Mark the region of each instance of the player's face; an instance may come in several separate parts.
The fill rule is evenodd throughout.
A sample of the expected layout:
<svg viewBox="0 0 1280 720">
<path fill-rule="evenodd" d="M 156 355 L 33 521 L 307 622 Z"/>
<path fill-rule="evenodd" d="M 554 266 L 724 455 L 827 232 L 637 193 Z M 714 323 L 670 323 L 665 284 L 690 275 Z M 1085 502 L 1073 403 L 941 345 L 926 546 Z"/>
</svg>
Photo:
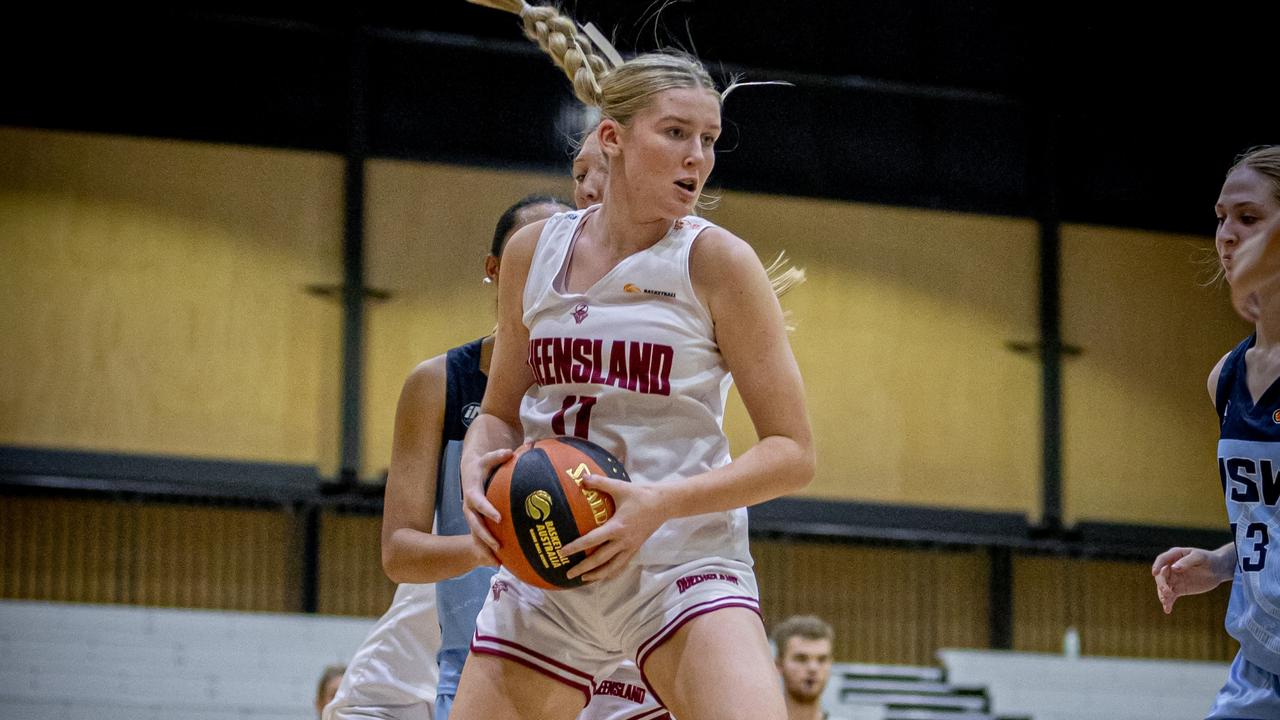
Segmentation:
<svg viewBox="0 0 1280 720">
<path fill-rule="evenodd" d="M 829 679 L 832 663 L 832 642 L 827 639 L 808 639 L 800 637 L 790 637 L 778 660 L 778 664 L 786 692 L 790 697 L 803 702 L 813 702 L 820 697 Z"/>
<path fill-rule="evenodd" d="M 658 213 L 665 218 L 677 218 L 691 213 L 715 163 L 714 145 L 721 132 L 718 95 L 704 88 L 681 88 L 657 92 L 650 104 L 633 118 L 631 124 L 619 132 L 621 156 L 627 190 L 636 205 Z"/>
<path fill-rule="evenodd" d="M 1241 167 L 1230 173 L 1224 183 L 1215 208 L 1218 221 L 1215 243 L 1219 257 L 1225 270 L 1230 271 L 1232 256 L 1241 243 L 1259 232 L 1269 219 L 1280 215 L 1280 201 L 1275 197 L 1274 188 L 1268 177 L 1248 167 Z"/>
<path fill-rule="evenodd" d="M 573 163 L 572 171 L 574 183 L 574 201 L 577 208 L 582 209 L 599 202 L 603 195 L 604 187 L 608 174 L 608 166 L 600 146 L 597 132 L 593 131 L 587 135 Z"/>
</svg>

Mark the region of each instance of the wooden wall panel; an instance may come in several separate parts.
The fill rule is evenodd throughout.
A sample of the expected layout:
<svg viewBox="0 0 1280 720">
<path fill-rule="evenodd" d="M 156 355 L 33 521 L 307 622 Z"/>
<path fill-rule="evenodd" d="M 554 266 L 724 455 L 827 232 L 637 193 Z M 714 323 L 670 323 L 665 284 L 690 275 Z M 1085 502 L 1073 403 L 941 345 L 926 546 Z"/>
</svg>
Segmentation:
<svg viewBox="0 0 1280 720">
<path fill-rule="evenodd" d="M 1063 339 L 1084 349 L 1082 354 L 1064 363 L 1064 515 L 1069 522 L 1087 520 L 1226 529 L 1226 518 L 1216 466 L 1217 421 L 1206 387 L 1206 377 L 1217 360 L 1251 331 L 1231 310 L 1224 286 L 1203 284 L 1213 275 L 1211 198 L 1206 201 L 1206 237 L 1197 238 L 1084 226 L 1068 226 L 1062 231 Z"/>
<path fill-rule="evenodd" d="M 298 577 L 292 552 L 293 524 L 286 513 L 265 510 L 28 497 L 0 496 L 0 598 L 241 610 L 295 611 Z"/>
<path fill-rule="evenodd" d="M 1093 655 L 1211 660 L 1230 660 L 1238 649 L 1223 627 L 1230 586 L 1229 582 L 1208 594 L 1180 599 L 1171 615 L 1164 615 L 1157 599 L 1149 564 L 1033 556 L 1015 557 L 1014 568 L 1014 650 L 1061 653 L 1066 629 L 1073 626 L 1079 632 L 1081 653 Z"/>
<path fill-rule="evenodd" d="M 306 293 L 306 286 L 341 282 L 342 163 L 335 155 L 5 128 L 0 129 L 0 238 L 0 430 L 0 444 L 312 464 L 332 473 L 337 459 L 340 305 Z"/>
<path fill-rule="evenodd" d="M 771 258 L 783 248 L 809 273 L 809 280 L 783 300 L 797 328 L 790 339 L 804 377 L 819 456 L 817 477 L 805 494 L 830 498 L 1036 513 L 1039 494 L 1039 367 L 1034 357 L 1011 353 L 1006 342 L 1035 340 L 1037 332 L 1036 229 L 1031 221 L 807 199 L 727 192 L 713 218 L 752 243 L 762 257 Z M 749 421 L 736 403 L 726 422 L 737 451 L 755 439 Z"/>
<path fill-rule="evenodd" d="M 380 517 L 326 512 L 321 519 L 321 532 L 318 571 L 318 612 L 330 614 L 368 616 L 379 616 L 389 607 L 396 586 L 383 574 L 380 557 Z"/>
<path fill-rule="evenodd" d="M 988 566 L 985 553 L 898 549 L 758 539 L 752 543 L 766 624 L 770 628 L 792 614 L 816 614 L 831 623 L 836 631 L 835 660 L 929 665 L 937 663 L 933 654 L 941 647 L 988 648 L 987 596 Z"/>
</svg>

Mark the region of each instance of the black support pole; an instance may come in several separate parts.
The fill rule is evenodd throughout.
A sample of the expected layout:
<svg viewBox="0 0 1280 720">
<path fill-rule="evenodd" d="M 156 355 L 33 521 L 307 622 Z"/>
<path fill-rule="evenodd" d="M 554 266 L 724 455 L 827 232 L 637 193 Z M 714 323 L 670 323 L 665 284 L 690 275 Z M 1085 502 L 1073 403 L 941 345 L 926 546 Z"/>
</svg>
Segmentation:
<svg viewBox="0 0 1280 720">
<path fill-rule="evenodd" d="M 365 160 L 368 150 L 365 87 L 368 69 L 367 37 L 364 29 L 357 24 L 352 31 L 350 54 L 348 138 L 344 179 L 345 219 L 343 246 L 344 281 L 343 286 L 342 389 L 341 416 L 341 482 L 346 485 L 353 485 L 358 481 L 361 462 L 361 387 L 363 371 L 364 289 L 364 204 Z"/>
<path fill-rule="evenodd" d="M 307 613 L 316 613 L 318 606 L 318 559 L 320 548 L 320 508 L 312 502 L 305 502 L 297 510 L 301 545 L 302 561 L 300 571 L 300 599 L 301 611 Z"/>
<path fill-rule="evenodd" d="M 1007 547 L 989 546 L 988 553 L 990 570 L 989 579 L 989 598 L 988 613 L 990 649 L 1005 650 L 1012 649 L 1013 631 L 1013 566 L 1011 550 Z"/>
<path fill-rule="evenodd" d="M 1035 128 L 1032 134 L 1032 182 L 1036 221 L 1039 227 L 1039 317 L 1042 370 L 1042 475 L 1041 528 L 1051 533 L 1060 532 L 1063 520 L 1062 485 L 1062 362 L 1064 346 L 1061 333 L 1060 276 L 1060 220 L 1057 156 L 1057 117 L 1049 103 L 1043 100 L 1032 107 Z"/>
</svg>

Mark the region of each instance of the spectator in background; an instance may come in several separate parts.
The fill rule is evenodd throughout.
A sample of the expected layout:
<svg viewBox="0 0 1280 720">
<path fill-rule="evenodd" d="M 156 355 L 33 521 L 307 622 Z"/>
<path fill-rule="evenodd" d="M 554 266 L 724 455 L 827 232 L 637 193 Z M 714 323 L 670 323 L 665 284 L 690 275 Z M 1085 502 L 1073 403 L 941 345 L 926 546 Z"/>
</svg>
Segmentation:
<svg viewBox="0 0 1280 720">
<path fill-rule="evenodd" d="M 342 665 L 330 665 L 324 669 L 318 683 L 315 700 L 315 707 L 317 718 L 321 716 L 324 708 L 335 696 L 346 668 Z"/>
<path fill-rule="evenodd" d="M 775 627 L 772 638 L 776 654 L 775 662 L 783 683 L 788 720 L 833 720 L 821 707 L 821 698 L 831 675 L 834 631 L 828 623 L 815 616 L 791 616 Z"/>
</svg>

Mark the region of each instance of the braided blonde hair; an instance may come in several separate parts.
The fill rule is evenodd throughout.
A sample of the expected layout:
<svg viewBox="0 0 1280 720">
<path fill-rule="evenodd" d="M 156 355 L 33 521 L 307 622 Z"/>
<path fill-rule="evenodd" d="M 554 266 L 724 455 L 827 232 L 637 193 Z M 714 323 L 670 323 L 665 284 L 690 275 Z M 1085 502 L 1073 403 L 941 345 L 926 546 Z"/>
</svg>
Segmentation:
<svg viewBox="0 0 1280 720">
<path fill-rule="evenodd" d="M 598 47 L 571 19 L 552 6 L 531 6 L 520 0 L 467 0 L 474 4 L 501 10 L 520 16 L 525 35 L 536 43 L 570 79 L 576 97 L 586 105 L 599 108 L 602 116 L 626 126 L 638 112 L 646 107 L 651 96 L 664 90 L 682 88 L 703 88 L 721 98 L 714 81 L 699 61 L 690 55 L 673 52 L 646 53 L 625 61 L 610 47 Z"/>
<path fill-rule="evenodd" d="M 669 89 L 702 88 L 714 94 L 719 102 L 735 87 L 751 83 L 733 84 L 721 94 L 710 75 L 696 58 L 685 53 L 669 52 L 646 53 L 624 61 L 602 36 L 597 36 L 598 50 L 588 37 L 590 25 L 580 32 L 574 21 L 554 7 L 529 5 L 522 0 L 467 0 L 471 3 L 515 14 L 521 18 L 525 35 L 538 44 L 565 73 L 571 82 L 577 98 L 588 106 L 599 108 L 601 115 L 625 126 L 647 105 L 653 95 Z M 792 265 L 782 252 L 766 269 L 775 296 L 780 297 L 805 280 L 805 271 Z"/>
</svg>

